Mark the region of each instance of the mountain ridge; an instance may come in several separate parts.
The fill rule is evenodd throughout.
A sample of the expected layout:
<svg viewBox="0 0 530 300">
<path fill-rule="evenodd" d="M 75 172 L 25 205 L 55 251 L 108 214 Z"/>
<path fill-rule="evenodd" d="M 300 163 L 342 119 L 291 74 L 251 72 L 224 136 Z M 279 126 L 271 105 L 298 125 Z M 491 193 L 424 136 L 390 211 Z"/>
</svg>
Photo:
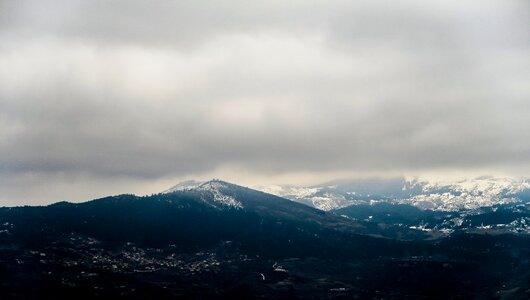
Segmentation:
<svg viewBox="0 0 530 300">
<path fill-rule="evenodd" d="M 490 207 L 497 204 L 504 204 L 530 201 L 530 182 L 525 178 L 511 178 L 489 177 L 484 176 L 471 179 L 449 182 L 440 182 L 409 178 L 394 178 L 386 179 L 372 178 L 353 180 L 339 180 L 305 187 L 288 185 L 260 186 L 258 189 L 318 208 L 326 211 L 343 208 L 351 205 L 362 204 L 369 204 L 373 202 L 384 202 L 413 205 L 419 208 L 443 211 L 454 211 L 474 209 L 482 207 Z"/>
<path fill-rule="evenodd" d="M 444 235 L 426 223 L 414 230 L 415 222 L 427 218 L 434 220 L 446 213 L 423 210 L 407 205 L 391 204 L 350 206 L 349 217 L 339 216 L 336 211 L 328 212 L 263 192 L 217 180 L 193 187 L 147 196 L 126 194 L 101 198 L 81 203 L 60 202 L 47 206 L 0 208 L 0 278 L 0 299 L 72 299 L 84 294 L 86 299 L 103 298 L 149 299 L 154 297 L 162 299 L 188 298 L 213 299 L 234 299 L 269 298 L 282 299 L 387 298 L 392 299 L 459 298 L 489 298 L 493 295 L 520 295 L 520 299 L 527 299 L 529 294 L 524 288 L 530 280 L 528 272 L 530 239 L 528 234 L 507 234 L 494 228 L 473 231 L 461 230 Z M 471 215 L 461 225 L 484 223 L 484 227 L 510 220 L 514 211 L 519 218 L 528 216 L 522 207 L 514 206 L 514 210 L 505 210 L 503 205 L 484 217 Z M 241 205 L 234 205 L 223 196 L 232 198 Z"/>
</svg>

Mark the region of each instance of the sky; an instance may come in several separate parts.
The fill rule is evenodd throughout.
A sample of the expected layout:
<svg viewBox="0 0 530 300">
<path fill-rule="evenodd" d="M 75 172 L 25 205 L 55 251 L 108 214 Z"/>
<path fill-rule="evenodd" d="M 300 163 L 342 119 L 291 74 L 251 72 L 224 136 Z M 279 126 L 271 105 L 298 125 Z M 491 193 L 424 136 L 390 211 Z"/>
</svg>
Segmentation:
<svg viewBox="0 0 530 300">
<path fill-rule="evenodd" d="M 529 176 L 530 164 L 530 4 L 527 0 L 365 1 L 108 1 L 104 0 L 26 1 L 0 0 L 0 205 L 45 204 L 63 200 L 78 201 L 120 193 L 148 194 L 162 191 L 181 180 L 219 178 L 245 185 L 282 184 L 310 184 L 343 177 L 390 176 Z"/>
</svg>

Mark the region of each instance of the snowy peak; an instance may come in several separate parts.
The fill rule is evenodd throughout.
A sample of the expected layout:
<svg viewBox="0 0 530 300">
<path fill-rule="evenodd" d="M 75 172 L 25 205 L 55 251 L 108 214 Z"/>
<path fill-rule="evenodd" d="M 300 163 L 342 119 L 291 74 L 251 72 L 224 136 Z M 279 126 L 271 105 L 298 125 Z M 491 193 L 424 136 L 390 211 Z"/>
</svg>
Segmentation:
<svg viewBox="0 0 530 300">
<path fill-rule="evenodd" d="M 204 183 L 206 183 L 204 181 L 188 180 L 189 181 L 184 181 L 179 183 L 168 189 L 162 192 L 163 193 L 171 193 L 176 191 L 191 190 L 198 187 L 199 186 Z"/>
<path fill-rule="evenodd" d="M 530 183 L 525 179 L 502 178 L 488 177 L 480 177 L 478 178 L 463 180 L 451 183 L 435 182 L 421 182 L 422 193 L 414 196 L 408 199 L 402 199 L 398 202 L 405 204 L 411 204 L 424 209 L 430 209 L 444 211 L 450 211 L 472 209 L 476 209 L 482 207 L 490 207 L 499 204 L 504 204 L 520 202 L 525 200 L 525 193 L 530 193 Z"/>
<path fill-rule="evenodd" d="M 209 181 L 199 181 L 191 180 L 182 182 L 163 192 L 164 193 L 170 193 L 184 191 L 191 191 L 200 192 L 202 195 L 202 200 L 216 206 L 218 204 L 228 208 L 234 208 L 239 209 L 244 208 L 240 201 L 237 200 L 228 193 L 228 189 L 239 186 L 233 184 L 216 179 L 213 179 Z"/>
<path fill-rule="evenodd" d="M 434 183 L 424 182 L 423 187 L 424 192 L 434 191 L 450 188 L 458 192 L 474 195 L 482 195 L 495 197 L 501 195 L 514 195 L 525 190 L 530 189 L 530 183 L 525 179 L 502 178 L 490 177 L 479 177 L 479 178 L 463 180 L 452 183 Z"/>
<path fill-rule="evenodd" d="M 295 201 L 309 205 L 319 209 L 327 211 L 357 204 L 369 203 L 372 201 L 377 201 L 388 200 L 392 198 L 401 198 L 410 196 L 417 189 L 410 186 L 404 179 L 399 178 L 397 179 L 376 179 L 346 180 L 341 180 L 308 187 L 285 186 L 261 187 L 257 189 L 267 192 Z"/>
<path fill-rule="evenodd" d="M 235 185 L 219 180 L 214 179 L 203 183 L 193 189 L 195 190 L 209 193 L 213 196 L 213 200 L 217 203 L 230 207 L 239 209 L 244 207 L 243 206 L 240 201 L 237 200 L 233 197 L 227 194 L 227 190 Z"/>
<path fill-rule="evenodd" d="M 238 187 L 237 185 L 230 183 L 217 179 L 213 179 L 208 181 L 204 181 L 190 180 L 181 182 L 161 193 L 170 193 L 178 191 L 193 190 L 216 190 L 226 188 L 234 187 Z"/>
<path fill-rule="evenodd" d="M 414 178 L 375 179 L 343 180 L 309 187 L 281 186 L 260 187 L 257 189 L 295 201 L 316 207 L 322 210 L 331 210 L 358 204 L 369 204 L 381 202 L 408 204 L 424 209 L 444 211 L 451 211 L 475 209 L 482 207 L 488 207 L 498 204 L 514 203 L 524 201 L 530 201 L 530 183 L 525 179 L 485 177 L 470 179 L 453 182 L 436 182 Z"/>
<path fill-rule="evenodd" d="M 445 211 L 471 210 L 495 205 L 530 201 L 530 182 L 526 179 L 501 178 L 489 177 L 476 178 L 452 182 L 437 182 L 419 179 L 404 179 L 406 178 L 344 180 L 306 187 L 289 185 L 257 186 L 257 190 L 311 206 L 326 211 L 359 204 L 371 204 L 381 202 L 404 204 L 412 205 L 422 209 Z M 236 208 L 243 208 L 245 201 L 239 200 L 236 192 L 247 188 L 216 179 L 208 181 L 198 181 L 192 180 L 179 183 L 163 193 L 169 193 L 181 191 L 191 191 L 200 192 L 205 201 L 217 206 Z"/>
<path fill-rule="evenodd" d="M 294 201 L 268 193 L 254 189 L 230 183 L 216 179 L 215 179 L 198 184 L 195 182 L 182 183 L 166 191 L 167 199 L 181 199 L 183 198 L 198 202 L 219 210 L 241 210 L 245 212 L 249 212 L 256 213 L 276 224 L 277 220 L 288 220 L 291 222 L 303 223 L 309 220 L 330 228 L 350 227 L 353 226 L 350 221 L 330 213 L 325 213 L 309 205 L 304 205 Z M 358 224 L 355 224 L 355 227 L 365 228 Z"/>
</svg>

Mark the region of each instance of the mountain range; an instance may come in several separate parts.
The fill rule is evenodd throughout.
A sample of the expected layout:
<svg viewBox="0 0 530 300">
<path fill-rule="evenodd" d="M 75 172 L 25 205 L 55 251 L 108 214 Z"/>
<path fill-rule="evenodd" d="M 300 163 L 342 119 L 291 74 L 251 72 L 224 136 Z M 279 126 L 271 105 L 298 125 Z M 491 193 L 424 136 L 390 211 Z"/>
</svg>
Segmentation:
<svg viewBox="0 0 530 300">
<path fill-rule="evenodd" d="M 257 186 L 257 189 L 318 208 L 327 211 L 357 204 L 367 204 L 379 202 L 385 202 L 411 205 L 419 208 L 440 211 L 455 211 L 485 207 L 489 207 L 500 204 L 530 202 L 530 180 L 523 178 L 511 178 L 479 177 L 452 182 L 429 181 L 416 178 L 406 179 L 407 178 L 341 180 L 306 187 L 287 185 Z"/>
<path fill-rule="evenodd" d="M 502 188 L 503 184 L 477 185 L 498 196 L 495 200 L 475 206 L 449 210 L 445 203 L 430 209 L 409 200 L 429 192 L 441 194 L 448 193 L 465 199 L 467 194 L 485 198 L 492 194 L 463 190 L 464 183 L 447 187 L 409 181 L 391 180 L 383 182 L 369 181 L 292 189 L 300 198 L 289 199 L 219 180 L 203 182 L 190 181 L 179 184 L 161 193 L 148 196 L 117 195 L 80 203 L 59 202 L 48 206 L 0 207 L 0 299 L 114 298 L 143 299 L 265 298 L 291 299 L 296 298 L 373 298 L 396 299 L 507 297 L 526 300 L 530 294 L 530 238 L 527 226 L 530 221 L 526 182 Z M 341 194 L 349 205 L 340 205 L 326 211 L 302 203 L 315 197 L 331 198 Z"/>
</svg>

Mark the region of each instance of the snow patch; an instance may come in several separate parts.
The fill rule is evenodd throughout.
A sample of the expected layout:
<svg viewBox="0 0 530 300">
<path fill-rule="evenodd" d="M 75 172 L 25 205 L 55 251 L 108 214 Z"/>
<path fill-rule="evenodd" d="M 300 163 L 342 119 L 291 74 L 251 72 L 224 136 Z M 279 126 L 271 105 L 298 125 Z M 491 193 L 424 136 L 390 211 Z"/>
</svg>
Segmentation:
<svg viewBox="0 0 530 300">
<path fill-rule="evenodd" d="M 211 195 L 214 202 L 228 207 L 240 209 L 244 206 L 237 200 L 233 197 L 225 194 L 223 192 L 224 189 L 228 188 L 227 183 L 217 180 L 205 181 L 207 182 L 191 180 L 189 181 L 182 182 L 163 192 L 164 193 L 171 193 L 181 191 L 194 191 L 205 192 Z M 202 201 L 208 202 L 208 199 L 203 198 Z"/>
<path fill-rule="evenodd" d="M 194 190 L 210 192 L 213 196 L 213 200 L 223 205 L 240 209 L 244 207 L 241 203 L 231 196 L 226 195 L 222 193 L 222 189 L 226 188 L 226 186 L 223 182 L 219 181 L 212 180 L 204 183 L 195 188 Z"/>
</svg>

